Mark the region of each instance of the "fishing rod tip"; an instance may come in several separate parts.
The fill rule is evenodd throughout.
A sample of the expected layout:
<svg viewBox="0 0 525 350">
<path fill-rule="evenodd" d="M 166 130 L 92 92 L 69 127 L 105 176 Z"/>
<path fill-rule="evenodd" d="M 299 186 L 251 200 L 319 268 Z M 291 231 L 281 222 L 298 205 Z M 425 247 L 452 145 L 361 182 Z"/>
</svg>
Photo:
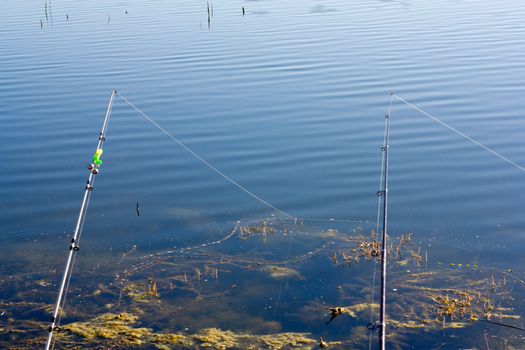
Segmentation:
<svg viewBox="0 0 525 350">
<path fill-rule="evenodd" d="M 118 94 L 118 90 L 117 89 L 113 89 L 113 92 L 111 92 L 115 95 Z"/>
</svg>

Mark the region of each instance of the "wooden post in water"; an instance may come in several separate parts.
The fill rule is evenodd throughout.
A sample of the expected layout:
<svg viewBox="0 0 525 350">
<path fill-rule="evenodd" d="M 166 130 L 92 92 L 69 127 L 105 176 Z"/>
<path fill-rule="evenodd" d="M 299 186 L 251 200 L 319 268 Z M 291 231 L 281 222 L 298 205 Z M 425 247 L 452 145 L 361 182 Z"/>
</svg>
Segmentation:
<svg viewBox="0 0 525 350">
<path fill-rule="evenodd" d="M 113 89 L 108 105 L 106 113 L 98 139 L 97 147 L 91 163 L 88 167 L 89 174 L 85 189 L 84 195 L 77 220 L 74 233 L 69 246 L 69 252 L 57 299 L 48 330 L 48 337 L 45 346 L 45 350 L 49 350 L 51 346 L 54 332 L 60 331 L 59 323 L 61 310 L 63 308 L 73 267 L 76 254 L 79 250 L 79 242 L 91 194 L 93 190 L 95 176 L 99 173 L 99 169 L 102 162 L 100 159 L 103 151 L 102 147 L 106 139 L 105 136 L 115 96 L 117 95 L 117 91 Z"/>
</svg>

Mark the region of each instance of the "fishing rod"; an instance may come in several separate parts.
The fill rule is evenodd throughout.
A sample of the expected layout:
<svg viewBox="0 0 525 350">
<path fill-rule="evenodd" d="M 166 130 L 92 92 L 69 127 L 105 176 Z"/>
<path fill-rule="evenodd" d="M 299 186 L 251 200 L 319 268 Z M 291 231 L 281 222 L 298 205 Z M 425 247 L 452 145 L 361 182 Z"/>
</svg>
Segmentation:
<svg viewBox="0 0 525 350">
<path fill-rule="evenodd" d="M 74 233 L 69 246 L 69 252 L 57 299 L 48 330 L 48 337 L 45 346 L 45 350 L 49 350 L 52 343 L 54 333 L 61 330 L 59 325 L 60 321 L 60 317 L 59 313 L 63 310 L 70 280 L 76 255 L 79 250 L 79 242 L 82 231 L 91 194 L 94 188 L 94 181 L 97 174 L 99 174 L 102 161 L 100 158 L 103 153 L 103 145 L 106 139 L 106 133 L 108 124 L 117 90 L 113 90 L 109 102 L 101 130 L 99 134 L 97 148 L 92 158 L 92 162 L 88 165 L 89 174 L 87 182 L 85 186 L 85 190 L 75 228 Z"/>
<path fill-rule="evenodd" d="M 386 250 L 387 244 L 388 210 L 388 178 L 389 144 L 391 114 L 392 96 L 388 112 L 385 116 L 385 124 L 384 143 L 381 149 L 383 153 L 383 159 L 382 188 L 378 193 L 378 195 L 382 196 L 382 235 L 381 258 L 381 281 L 380 304 L 379 338 L 379 346 L 381 350 L 385 350 L 386 334 L 386 283 L 387 252 Z"/>
</svg>

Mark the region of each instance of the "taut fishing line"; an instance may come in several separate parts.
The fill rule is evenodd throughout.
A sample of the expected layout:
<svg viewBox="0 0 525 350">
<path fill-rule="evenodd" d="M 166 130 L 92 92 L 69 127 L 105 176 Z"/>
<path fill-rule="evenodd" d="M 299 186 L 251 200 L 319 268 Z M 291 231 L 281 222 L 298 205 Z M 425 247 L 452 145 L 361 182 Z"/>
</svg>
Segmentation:
<svg viewBox="0 0 525 350">
<path fill-rule="evenodd" d="M 184 143 L 177 138 L 170 132 L 158 124 L 148 116 L 144 112 L 131 102 L 124 95 L 119 94 L 120 97 L 132 108 L 148 121 L 187 151 L 213 171 L 240 189 L 261 203 L 287 217 L 293 219 L 297 219 L 296 217 L 276 207 L 255 194 L 225 174 L 202 157 L 195 152 Z"/>
<path fill-rule="evenodd" d="M 518 164 L 514 161 L 501 154 L 490 147 L 470 137 L 464 133 L 444 122 L 440 119 L 433 115 L 425 111 L 401 97 L 397 95 L 393 94 L 393 98 L 394 97 L 408 106 L 418 111 L 424 115 L 428 117 L 437 123 L 443 126 L 466 139 L 472 143 L 482 148 L 497 157 L 520 170 L 520 171 L 525 172 L 525 167 Z"/>
</svg>

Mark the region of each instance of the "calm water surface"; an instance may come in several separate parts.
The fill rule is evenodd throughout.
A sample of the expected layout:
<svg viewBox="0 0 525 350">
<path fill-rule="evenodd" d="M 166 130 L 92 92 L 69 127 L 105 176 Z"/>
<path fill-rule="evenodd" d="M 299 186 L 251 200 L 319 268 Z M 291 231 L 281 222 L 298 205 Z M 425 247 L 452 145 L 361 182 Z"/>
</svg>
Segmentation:
<svg viewBox="0 0 525 350">
<path fill-rule="evenodd" d="M 42 1 L 5 1 L 0 14 L 0 133 L 2 140 L 0 188 L 0 230 L 3 302 L 9 302 L 23 286 L 10 283 L 8 277 L 37 266 L 46 270 L 51 283 L 57 284 L 87 177 L 86 166 L 93 152 L 110 93 L 115 88 L 209 162 L 275 206 L 298 217 L 348 219 L 366 223 L 375 221 L 384 117 L 392 91 L 509 158 L 525 166 L 525 121 L 523 117 L 525 85 L 525 3 L 518 1 L 369 1 L 212 1 L 213 15 L 208 22 L 206 1 Z M 91 202 L 82 241 L 79 269 L 90 269 L 101 252 L 110 258 L 136 248 L 144 255 L 222 238 L 236 220 L 267 217 L 275 213 L 214 173 L 135 113 L 123 100 L 117 98 L 109 126 L 102 167 Z M 444 247 L 441 259 L 445 264 L 461 262 L 463 252 L 484 266 L 511 270 L 523 279 L 525 174 L 397 101 L 393 101 L 391 138 L 390 223 L 393 237 L 411 230 L 422 243 L 431 240 Z M 275 298 L 318 299 L 323 287 L 314 283 L 295 295 L 280 283 L 263 299 L 250 306 L 263 319 L 281 321 L 282 329 L 326 334 L 322 327 L 285 321 L 283 307 L 274 314 L 262 312 L 264 302 L 275 303 Z M 443 348 L 458 349 L 461 341 L 438 332 Z M 326 272 L 314 263 L 303 268 L 312 273 L 305 285 Z M 420 336 L 412 334 L 399 347 L 418 347 Z M 473 336 L 480 338 L 502 329 L 486 326 Z M 45 323 L 49 315 L 44 312 L 23 317 Z M 52 304 L 56 285 L 39 302 Z M 518 294 L 514 308 L 523 315 L 524 307 Z M 285 259 L 296 249 L 275 250 Z M 6 316 L 19 317 L 2 303 Z M 351 332 L 351 328 L 335 332 L 340 338 Z M 231 243 L 231 252 L 246 249 Z M 234 321 L 222 328 L 239 329 Z M 135 211 L 137 201 L 142 211 L 138 218 Z M 304 252 L 317 246 L 311 241 Z M 220 321 L 206 325 L 221 327 Z"/>
</svg>

